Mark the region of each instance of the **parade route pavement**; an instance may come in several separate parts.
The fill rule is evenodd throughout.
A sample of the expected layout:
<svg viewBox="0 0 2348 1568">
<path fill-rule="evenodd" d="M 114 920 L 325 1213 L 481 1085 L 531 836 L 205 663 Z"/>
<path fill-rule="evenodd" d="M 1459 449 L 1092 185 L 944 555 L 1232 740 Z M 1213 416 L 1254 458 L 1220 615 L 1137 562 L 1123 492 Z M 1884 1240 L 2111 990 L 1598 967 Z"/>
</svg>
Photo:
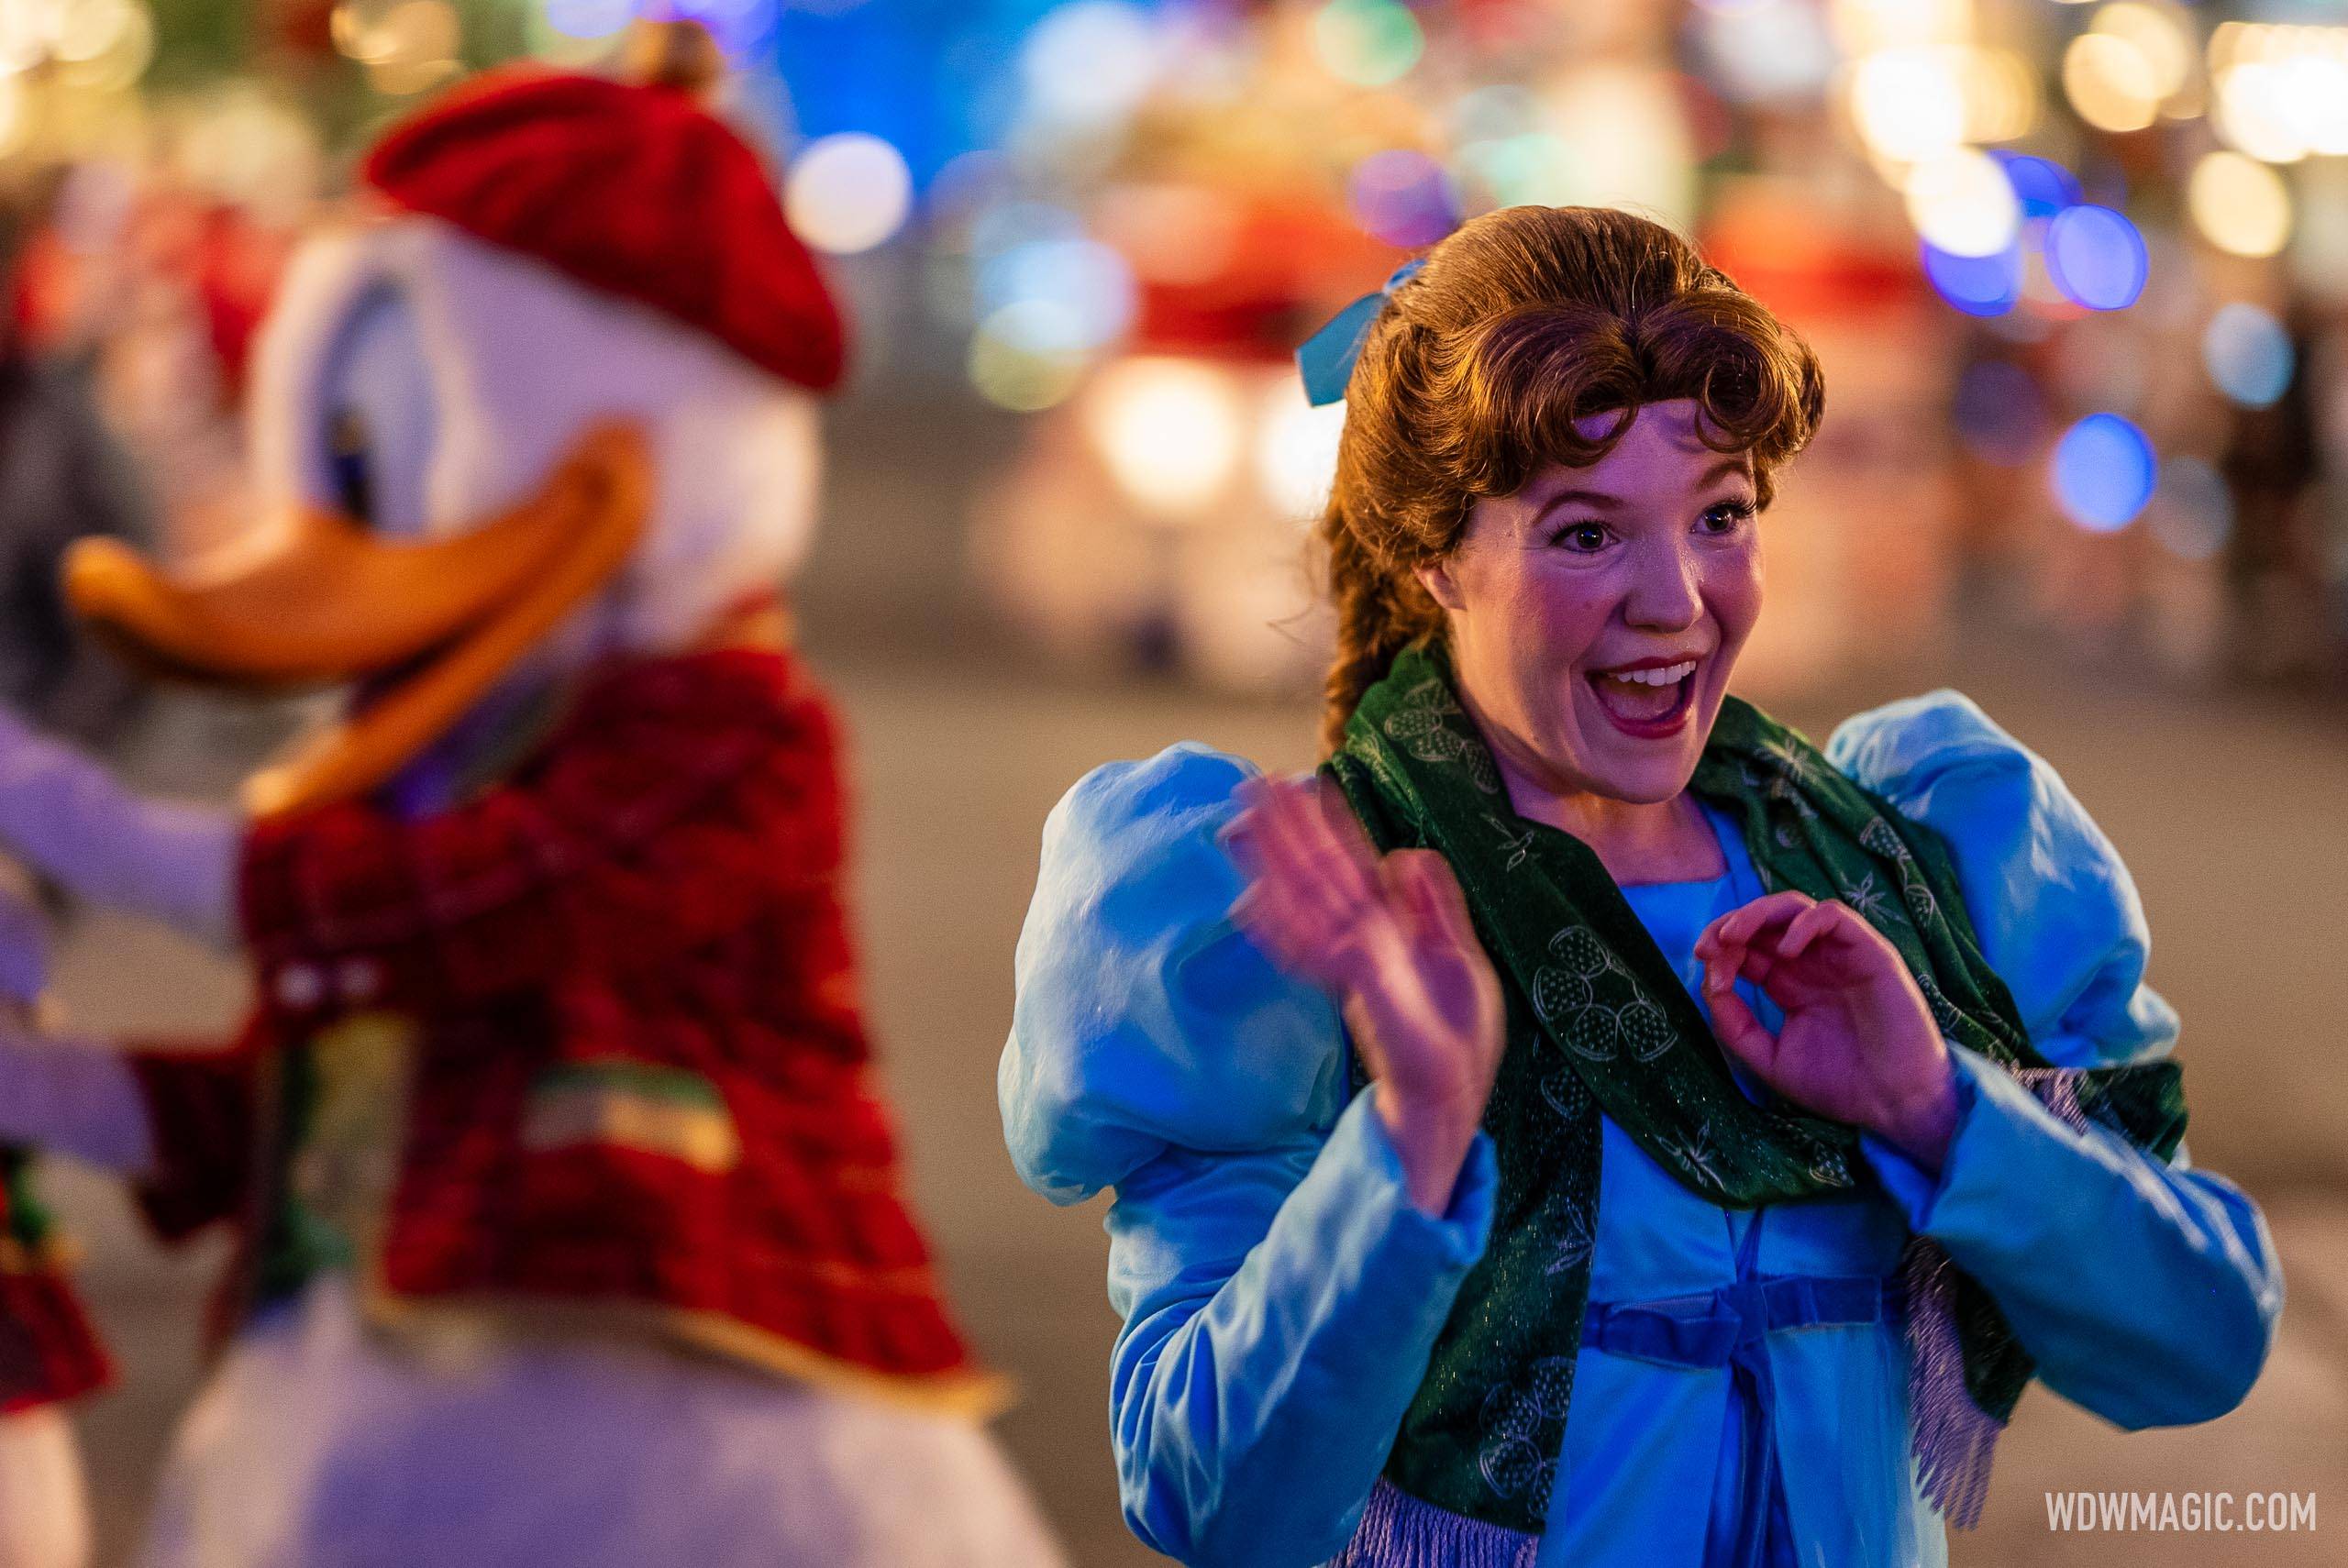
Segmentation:
<svg viewBox="0 0 2348 1568">
<path fill-rule="evenodd" d="M 2010 1567 L 2111 1562 L 2307 1568 L 2342 1562 L 2348 1529 L 2348 1075 L 2339 1071 L 2348 976 L 2337 952 L 2348 872 L 2348 737 L 2335 714 L 2120 689 L 2098 693 L 2011 658 L 1937 670 L 2056 763 L 2124 853 L 2143 886 L 2156 935 L 2153 978 L 2182 1011 L 2195 1161 L 2241 1179 L 2264 1203 L 2287 1262 L 2290 1301 L 2267 1376 L 2243 1409 L 2208 1427 L 2124 1436 L 2040 1388 L 2030 1393 L 2001 1453 L 1985 1525 L 1953 1540 L 1952 1561 Z M 1019 1377 L 1024 1398 L 998 1429 L 1085 1568 L 1157 1562 L 1122 1526 L 1107 1437 L 1106 1364 L 1115 1321 L 1103 1295 L 1102 1201 L 1058 1211 L 1019 1187 L 1002 1148 L 992 1077 L 1011 1005 L 1011 953 L 1034 874 L 1039 827 L 1056 796 L 1090 765 L 1194 736 L 1282 767 L 1309 764 L 1312 717 L 1306 704 L 1213 699 L 1171 684 L 1115 687 L 1042 679 L 1017 664 L 874 654 L 846 640 L 818 651 L 852 726 L 860 915 L 876 1035 L 901 1112 L 917 1194 L 960 1308 L 990 1358 Z M 83 1279 L 126 1369 L 125 1384 L 82 1414 L 102 1530 L 101 1568 L 127 1562 L 145 1492 L 194 1376 L 200 1300 L 220 1254 L 216 1242 L 169 1256 L 147 1243 L 116 1190 L 85 1172 L 55 1170 L 49 1184 L 85 1247 Z M 61 987 L 78 1025 L 94 1031 L 217 1032 L 236 1013 L 241 985 L 227 960 L 105 916 L 73 931 L 61 962 Z M 2045 1492 L 2316 1492 L 2313 1534 L 2069 1534 L 2048 1528 Z M 1850 709 L 1918 686 L 1887 675 L 1844 690 L 1800 694 L 1783 712 L 1817 736 Z M 194 733 L 147 756 L 148 772 L 172 774 L 170 745 L 203 750 Z"/>
</svg>

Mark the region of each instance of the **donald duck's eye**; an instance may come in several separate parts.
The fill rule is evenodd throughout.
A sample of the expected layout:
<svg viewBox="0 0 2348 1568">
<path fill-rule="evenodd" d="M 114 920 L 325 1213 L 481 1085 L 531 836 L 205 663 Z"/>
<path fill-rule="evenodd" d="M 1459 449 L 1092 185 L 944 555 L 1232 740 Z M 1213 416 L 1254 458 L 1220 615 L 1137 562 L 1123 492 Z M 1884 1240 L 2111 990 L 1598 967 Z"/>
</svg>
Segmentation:
<svg viewBox="0 0 2348 1568">
<path fill-rule="evenodd" d="M 363 418 L 353 410 L 344 409 L 337 413 L 329 426 L 328 464 L 337 503 L 345 515 L 356 521 L 371 524 L 374 520 L 374 484 L 367 426 Z"/>
</svg>

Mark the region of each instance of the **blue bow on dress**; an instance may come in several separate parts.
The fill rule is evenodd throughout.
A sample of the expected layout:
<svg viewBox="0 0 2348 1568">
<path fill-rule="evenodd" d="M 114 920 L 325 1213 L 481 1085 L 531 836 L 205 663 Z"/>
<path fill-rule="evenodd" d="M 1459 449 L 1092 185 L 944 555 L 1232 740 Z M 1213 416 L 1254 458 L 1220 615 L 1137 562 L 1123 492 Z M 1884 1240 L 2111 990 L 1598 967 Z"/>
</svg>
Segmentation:
<svg viewBox="0 0 2348 1568">
<path fill-rule="evenodd" d="M 1297 348 L 1296 357 L 1309 403 L 1317 407 L 1342 401 L 1370 326 L 1394 290 L 1422 269 L 1424 258 L 1414 258 L 1395 270 L 1380 289 L 1353 301 Z"/>
</svg>

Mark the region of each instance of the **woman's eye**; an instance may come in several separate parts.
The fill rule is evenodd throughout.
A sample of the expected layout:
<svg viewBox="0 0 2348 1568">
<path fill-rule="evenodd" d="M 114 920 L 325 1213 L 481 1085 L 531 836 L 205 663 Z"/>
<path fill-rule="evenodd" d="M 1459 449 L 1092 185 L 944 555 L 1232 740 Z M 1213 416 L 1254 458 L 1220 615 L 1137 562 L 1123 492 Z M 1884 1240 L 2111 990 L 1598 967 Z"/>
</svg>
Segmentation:
<svg viewBox="0 0 2348 1568">
<path fill-rule="evenodd" d="M 1553 535 L 1551 543 L 1578 553 L 1591 553 L 1603 547 L 1609 537 L 1609 531 L 1604 525 L 1592 522 L 1568 525 Z"/>
<path fill-rule="evenodd" d="M 1755 515 L 1752 502 L 1741 500 L 1720 503 L 1705 511 L 1700 517 L 1700 529 L 1714 535 L 1733 534 Z"/>
</svg>

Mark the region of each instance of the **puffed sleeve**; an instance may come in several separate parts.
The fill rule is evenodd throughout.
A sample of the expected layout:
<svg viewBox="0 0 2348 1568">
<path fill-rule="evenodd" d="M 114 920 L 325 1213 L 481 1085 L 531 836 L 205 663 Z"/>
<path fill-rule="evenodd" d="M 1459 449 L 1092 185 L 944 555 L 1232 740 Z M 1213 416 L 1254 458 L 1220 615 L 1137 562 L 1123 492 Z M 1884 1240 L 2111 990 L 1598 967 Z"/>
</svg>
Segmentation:
<svg viewBox="0 0 2348 1568">
<path fill-rule="evenodd" d="M 1479 1132 L 1444 1214 L 1420 1211 L 1368 1089 L 1346 1100 L 1346 1040 L 1327 997 L 1281 975 L 1226 917 L 1241 879 L 1215 835 L 1237 811 L 1234 790 L 1254 770 L 1234 759 L 1189 745 L 1089 775 L 1050 815 L 1036 896 L 1017 951 L 1017 1001 L 997 1082 L 1008 1144 L 1024 1180 L 1059 1203 L 1111 1187 L 1109 1298 L 1124 1321 L 1111 1354 L 1112 1441 L 1127 1524 L 1150 1547 L 1186 1563 L 1304 1568 L 1332 1557 L 1354 1529 L 1462 1280 L 1486 1244 L 1496 1178 L 1490 1139 Z"/>
<path fill-rule="evenodd" d="M 1966 908 L 1987 959 L 2010 989 L 2036 1048 L 2057 1065 L 2081 1066 L 2154 1059 L 2166 1054 L 2176 1039 L 2179 1021 L 2171 1007 L 2143 981 L 2151 940 L 2141 898 L 2119 854 L 2050 765 L 2004 731 L 1962 693 L 1944 690 L 1886 705 L 1849 718 L 1830 738 L 1825 754 L 1838 768 L 1941 836 L 1951 851 Z"/>
<path fill-rule="evenodd" d="M 1008 1147 L 1024 1181 L 1056 1203 L 1073 1203 L 1114 1185 L 1171 1143 L 1208 1152 L 1260 1149 L 1312 1129 L 1327 1130 L 1344 1105 L 1343 1037 L 1332 1002 L 1313 987 L 1283 977 L 1224 916 L 1240 889 L 1239 874 L 1215 836 L 1237 812 L 1234 794 L 1251 765 L 1187 742 L 1145 761 L 1105 765 L 1083 778 L 1046 822 L 1038 886 L 1016 950 L 1014 1022 L 998 1070 L 998 1090 Z"/>
<path fill-rule="evenodd" d="M 1988 1059 L 1953 1045 L 1960 1118 L 1940 1170 L 1930 1174 L 1871 1136 L 1861 1141 L 1869 1163 L 1916 1232 L 1931 1236 L 1994 1297 L 2049 1387 L 2123 1428 L 2181 1424 L 2217 1418 L 2242 1401 L 2265 1364 L 2283 1297 L 2273 1242 L 2255 1203 L 2223 1177 L 2148 1156 L 2100 1125 L 2072 1129 Z M 2156 1059 L 2170 1051 L 2178 1032 L 2176 1013 L 2143 982 L 2150 938 L 2141 901 L 2121 859 L 2049 764 L 2006 734 L 1961 694 L 1943 690 L 1859 714 L 1837 730 L 1826 750 L 1831 762 L 1945 841 L 1985 955 L 2010 988 L 2036 1047 L 2056 1065 L 2083 1066 Z"/>
</svg>

